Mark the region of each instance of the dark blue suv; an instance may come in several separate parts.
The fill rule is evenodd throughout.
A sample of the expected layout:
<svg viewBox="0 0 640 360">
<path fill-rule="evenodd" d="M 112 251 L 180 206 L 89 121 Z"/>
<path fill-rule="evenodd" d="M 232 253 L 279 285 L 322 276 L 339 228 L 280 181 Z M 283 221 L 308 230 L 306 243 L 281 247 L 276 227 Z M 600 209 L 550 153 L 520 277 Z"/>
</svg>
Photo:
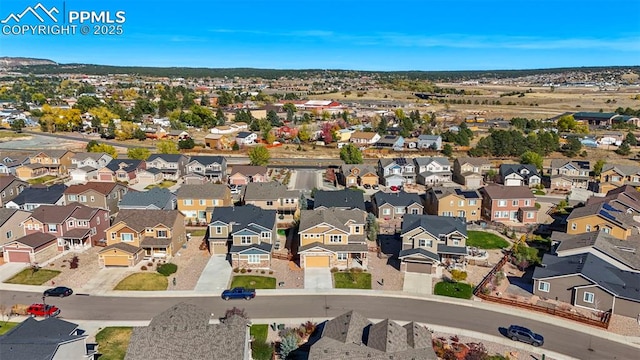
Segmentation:
<svg viewBox="0 0 640 360">
<path fill-rule="evenodd" d="M 256 295 L 255 289 L 249 289 L 241 287 L 236 287 L 236 288 L 224 290 L 221 296 L 223 300 L 238 299 L 244 299 L 249 300 L 255 297 Z"/>
<path fill-rule="evenodd" d="M 520 326 L 515 325 L 511 325 L 507 330 L 507 336 L 513 340 L 528 343 L 534 346 L 542 346 L 544 343 L 544 339 L 542 335 L 535 333 L 531 330 L 527 328 Z"/>
</svg>

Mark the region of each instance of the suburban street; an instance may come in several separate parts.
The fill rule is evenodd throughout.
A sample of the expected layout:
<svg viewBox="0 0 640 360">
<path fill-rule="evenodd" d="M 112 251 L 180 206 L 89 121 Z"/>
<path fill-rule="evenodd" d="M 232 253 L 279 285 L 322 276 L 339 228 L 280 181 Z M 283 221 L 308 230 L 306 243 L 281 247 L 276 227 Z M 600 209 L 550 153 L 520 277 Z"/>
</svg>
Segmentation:
<svg viewBox="0 0 640 360">
<path fill-rule="evenodd" d="M 320 187 L 318 183 L 318 173 L 314 170 L 298 170 L 296 173 L 296 180 L 294 188 L 295 190 L 311 191 L 311 189 Z"/>
<path fill-rule="evenodd" d="M 265 319 L 302 318 L 328 318 L 337 316 L 354 308 L 368 318 L 389 318 L 402 321 L 416 321 L 428 324 L 448 326 L 496 335 L 500 334 L 499 329 L 513 324 L 524 325 L 544 335 L 545 339 L 544 348 L 573 357 L 586 360 L 615 359 L 637 359 L 640 349 L 567 328 L 535 320 L 536 314 L 530 312 L 531 318 L 525 318 L 510 314 L 499 313 L 470 306 L 436 302 L 425 299 L 417 299 L 386 297 L 367 297 L 348 295 L 308 295 L 260 296 L 250 301 L 225 301 L 217 297 L 138 297 L 130 298 L 74 295 L 68 298 L 50 298 L 46 301 L 61 308 L 63 318 L 74 320 L 149 320 L 154 316 L 179 302 L 188 302 L 202 307 L 218 316 L 233 306 L 245 308 L 250 317 Z M 41 293 L 0 291 L 0 297 L 5 304 L 42 302 Z"/>
</svg>

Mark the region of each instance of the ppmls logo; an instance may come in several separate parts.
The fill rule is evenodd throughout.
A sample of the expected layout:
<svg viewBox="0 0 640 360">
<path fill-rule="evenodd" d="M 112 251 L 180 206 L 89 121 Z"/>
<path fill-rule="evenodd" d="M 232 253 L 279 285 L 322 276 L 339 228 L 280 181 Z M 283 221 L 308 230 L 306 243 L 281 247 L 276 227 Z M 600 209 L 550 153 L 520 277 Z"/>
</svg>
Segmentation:
<svg viewBox="0 0 640 360">
<path fill-rule="evenodd" d="M 26 7 L 23 11 L 10 13 L 1 21 L 2 27 L 1 34 L 6 36 L 17 35 L 74 35 L 78 34 L 87 35 L 121 35 L 124 31 L 122 27 L 126 20 L 126 13 L 122 10 L 113 11 L 107 10 L 66 10 L 66 2 L 62 2 L 61 7 L 52 6 L 48 8 L 41 3 Z"/>
</svg>

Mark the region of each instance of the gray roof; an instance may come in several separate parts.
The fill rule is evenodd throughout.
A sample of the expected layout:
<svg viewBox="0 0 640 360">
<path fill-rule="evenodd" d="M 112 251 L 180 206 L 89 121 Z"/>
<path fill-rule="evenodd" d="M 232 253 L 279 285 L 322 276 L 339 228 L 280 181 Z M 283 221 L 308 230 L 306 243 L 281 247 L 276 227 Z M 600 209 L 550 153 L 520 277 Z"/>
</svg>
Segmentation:
<svg viewBox="0 0 640 360">
<path fill-rule="evenodd" d="M 150 162 L 151 162 L 156 159 L 161 159 L 168 163 L 170 163 L 179 162 L 182 158 L 186 159 L 188 158 L 184 155 L 180 154 L 153 154 L 149 156 L 149 158 L 145 161 Z"/>
<path fill-rule="evenodd" d="M 120 164 L 123 164 L 123 171 L 130 172 L 140 167 L 144 160 L 126 159 L 112 159 L 106 166 L 106 168 L 114 172 L 120 169 Z"/>
<path fill-rule="evenodd" d="M 266 175 L 267 173 L 267 167 L 265 166 L 240 165 L 234 165 L 232 169 L 231 175 L 238 173 L 242 175 L 248 176 L 261 175 Z"/>
<path fill-rule="evenodd" d="M 379 191 L 374 194 L 372 198 L 375 203 L 379 206 L 386 204 L 389 204 L 395 207 L 406 207 L 413 204 L 417 204 L 422 206 L 422 201 L 419 195 L 415 193 L 408 193 L 404 191 L 400 191 L 393 193 L 387 193 Z"/>
<path fill-rule="evenodd" d="M 298 199 L 300 196 L 300 191 L 296 190 L 288 190 L 286 186 L 276 181 L 272 181 L 270 182 L 253 182 L 246 184 L 243 193 L 243 198 L 245 201 L 264 200 L 272 200 L 289 198 L 290 199 Z"/>
<path fill-rule="evenodd" d="M 129 227 L 139 232 L 149 227 L 153 227 L 159 224 L 162 224 L 170 228 L 174 225 L 178 217 L 185 217 L 177 210 L 157 210 L 143 209 L 145 210 L 137 209 L 121 209 L 112 223 L 114 225 L 120 222 L 124 222 Z"/>
<path fill-rule="evenodd" d="M 591 168 L 590 161 L 588 160 L 577 160 L 557 159 L 552 159 L 551 162 L 551 168 L 554 169 L 558 169 L 568 164 L 570 164 L 574 167 L 579 170 L 590 170 Z"/>
<path fill-rule="evenodd" d="M 533 176 L 540 176 L 537 169 L 535 165 L 529 164 L 501 164 L 499 168 L 499 173 L 503 178 L 511 174 L 515 173 L 521 176 L 525 179 L 528 179 Z M 521 172 L 525 171 L 529 173 L 524 174 Z"/>
<path fill-rule="evenodd" d="M 400 259 L 414 255 L 418 254 L 436 261 L 440 261 L 440 257 L 436 254 L 423 248 L 410 248 L 412 249 L 408 249 L 402 250 L 400 251 L 398 257 Z"/>
<path fill-rule="evenodd" d="M 465 236 L 467 236 L 467 227 L 464 218 L 430 215 L 423 215 L 405 214 L 403 218 L 402 229 L 403 234 L 416 228 L 421 227 L 426 231 L 438 238 L 440 234 L 444 235 L 449 234 L 455 231 L 459 232 Z"/>
<path fill-rule="evenodd" d="M 559 232 L 553 232 L 551 238 L 552 240 L 560 242 L 555 251 L 560 257 L 566 251 L 583 249 L 586 253 L 592 248 L 636 270 L 640 270 L 640 239 L 631 237 L 626 240 L 621 240 L 613 237 L 607 234 L 603 231 L 593 232 L 572 235 Z"/>
<path fill-rule="evenodd" d="M 594 255 L 590 253 L 576 255 L 563 257 L 559 257 L 549 254 L 544 255 L 542 262 L 543 267 L 536 267 L 533 276 L 534 279 L 544 279 L 575 274 L 583 276 L 592 281 L 596 284 L 619 297 L 640 302 L 640 273 L 636 272 L 621 270 Z"/>
<path fill-rule="evenodd" d="M 323 223 L 326 223 L 336 228 L 349 232 L 348 228 L 345 224 L 352 220 L 356 224 L 364 224 L 366 215 L 364 211 L 357 209 L 344 210 L 334 209 L 322 209 L 320 210 L 301 210 L 300 218 L 299 231 L 303 231 Z"/>
<path fill-rule="evenodd" d="M 313 242 L 313 243 L 302 246 L 298 249 L 298 253 L 302 253 L 306 251 L 317 247 L 333 252 L 367 252 L 368 248 L 367 244 L 363 243 L 336 244 L 324 244 L 320 242 Z M 364 242 L 364 235 L 350 235 L 350 242 L 354 237 Z"/>
<path fill-rule="evenodd" d="M 224 199 L 228 192 L 230 195 L 230 190 L 227 185 L 223 184 L 207 183 L 202 184 L 185 184 L 181 186 L 178 190 L 176 194 L 178 199 Z"/>
<path fill-rule="evenodd" d="M 125 194 L 119 204 L 120 209 L 127 207 L 143 207 L 154 206 L 159 209 L 163 209 L 170 201 L 175 196 L 168 189 L 157 187 L 155 187 L 147 191 L 142 191 L 138 192 L 134 191 L 130 191 Z"/>
<path fill-rule="evenodd" d="M 99 251 L 99 253 L 102 253 L 110 251 L 112 249 L 116 249 L 121 250 L 128 253 L 133 254 L 143 251 L 141 248 L 125 243 L 119 242 L 108 246 Z"/>
<path fill-rule="evenodd" d="M 229 251 L 229 253 L 234 254 L 240 253 L 249 250 L 256 250 L 263 253 L 271 253 L 271 252 L 273 245 L 269 243 L 261 242 L 260 244 L 240 245 L 232 245 Z"/>
<path fill-rule="evenodd" d="M 79 325 L 53 317 L 39 321 L 32 317 L 29 317 L 17 326 L 4 335 L 0 337 L 0 359 L 23 360 L 48 360 L 52 359 L 58 348 L 59 344 L 86 338 L 87 335 L 74 335 Z M 84 353 L 76 354 L 72 355 L 80 356 L 85 355 Z M 82 351 L 86 350 L 83 345 Z"/>
<path fill-rule="evenodd" d="M 248 227 L 251 228 L 257 225 L 262 228 L 269 229 L 273 229 L 276 222 L 277 210 L 265 210 L 259 207 L 252 205 L 246 205 L 244 206 L 238 206 L 218 207 L 214 208 L 211 217 L 211 223 L 220 222 L 227 224 L 233 223 L 232 232 L 235 232 Z"/>
<path fill-rule="evenodd" d="M 491 200 L 504 199 L 536 199 L 532 191 L 526 186 L 506 186 L 495 184 L 490 184 L 480 189 L 480 193 L 484 195 L 485 193 Z"/>
<path fill-rule="evenodd" d="M 418 140 L 429 141 L 436 141 L 442 137 L 439 135 L 432 135 L 422 134 L 418 136 Z"/>
<path fill-rule="evenodd" d="M 365 209 L 364 195 L 362 191 L 347 188 L 342 190 L 332 191 L 318 190 L 315 195 L 314 202 L 314 208 L 324 207 L 327 208 L 338 208 L 359 209 L 364 211 Z"/>
<path fill-rule="evenodd" d="M 18 210 L 17 209 L 1 208 L 0 209 L 0 226 L 1 226 L 7 222 Z"/>
<path fill-rule="evenodd" d="M 355 168 L 358 172 L 358 176 L 359 176 L 371 173 L 377 176 L 377 172 L 375 168 L 374 167 L 370 165 L 360 164 L 343 164 L 341 167 L 341 172 L 346 176 L 350 176 Z"/>
<path fill-rule="evenodd" d="M 191 156 L 188 163 L 197 162 L 205 166 L 208 165 L 217 163 L 221 165 L 225 165 L 226 164 L 226 160 L 224 157 L 220 156 L 204 156 L 201 155 L 197 156 Z"/>
<path fill-rule="evenodd" d="M 450 165 L 450 162 L 448 158 L 444 157 L 418 157 L 413 159 L 416 166 L 425 166 L 434 161 L 442 165 Z"/>
<path fill-rule="evenodd" d="M 629 175 L 636 174 L 640 173 L 640 166 L 632 165 L 626 165 L 618 164 L 606 163 L 603 167 L 602 172 L 604 172 L 612 169 L 616 169 L 617 171 L 623 175 Z"/>
<path fill-rule="evenodd" d="M 218 324 L 208 324 L 212 314 L 195 305 L 184 303 L 180 303 L 153 318 L 148 327 L 134 327 L 125 358 L 125 360 L 176 360 L 209 359 L 242 360 L 246 359 L 245 348 L 248 348 L 248 334 L 247 327 L 248 321 L 238 316 L 233 316 Z"/>
<path fill-rule="evenodd" d="M 80 153 L 75 153 L 72 158 L 72 159 L 79 160 L 83 160 L 89 158 L 93 159 L 94 160 L 98 160 L 102 157 L 109 154 L 107 154 L 103 152 L 78 152 Z"/>
<path fill-rule="evenodd" d="M 487 165 L 491 166 L 491 161 L 485 158 L 462 157 L 461 157 L 456 159 L 459 165 L 463 165 L 466 163 L 472 164 L 470 165 L 481 167 L 479 166 Z"/>
</svg>

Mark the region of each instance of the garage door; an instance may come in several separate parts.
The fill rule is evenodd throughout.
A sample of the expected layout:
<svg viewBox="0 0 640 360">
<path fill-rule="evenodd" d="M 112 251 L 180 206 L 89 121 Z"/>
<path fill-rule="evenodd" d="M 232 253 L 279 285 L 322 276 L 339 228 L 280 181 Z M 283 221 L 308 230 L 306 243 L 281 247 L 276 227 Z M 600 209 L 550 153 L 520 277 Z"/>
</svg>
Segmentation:
<svg viewBox="0 0 640 360">
<path fill-rule="evenodd" d="M 30 259 L 29 252 L 21 251 L 8 251 L 8 261 L 10 262 L 23 263 L 30 263 Z"/>
<path fill-rule="evenodd" d="M 414 263 L 408 262 L 407 265 L 406 271 L 409 272 L 424 273 L 431 274 L 432 265 L 431 264 L 419 263 Z"/>
<path fill-rule="evenodd" d="M 330 257 L 328 256 L 308 256 L 306 257 L 305 258 L 305 266 L 310 268 L 313 267 L 329 267 L 330 263 Z"/>
<path fill-rule="evenodd" d="M 105 266 L 129 266 L 129 261 L 128 256 L 104 256 L 104 262 Z"/>
<path fill-rule="evenodd" d="M 227 254 L 228 250 L 227 244 L 225 243 L 210 243 L 211 249 L 211 253 L 217 255 L 222 255 Z"/>
</svg>

